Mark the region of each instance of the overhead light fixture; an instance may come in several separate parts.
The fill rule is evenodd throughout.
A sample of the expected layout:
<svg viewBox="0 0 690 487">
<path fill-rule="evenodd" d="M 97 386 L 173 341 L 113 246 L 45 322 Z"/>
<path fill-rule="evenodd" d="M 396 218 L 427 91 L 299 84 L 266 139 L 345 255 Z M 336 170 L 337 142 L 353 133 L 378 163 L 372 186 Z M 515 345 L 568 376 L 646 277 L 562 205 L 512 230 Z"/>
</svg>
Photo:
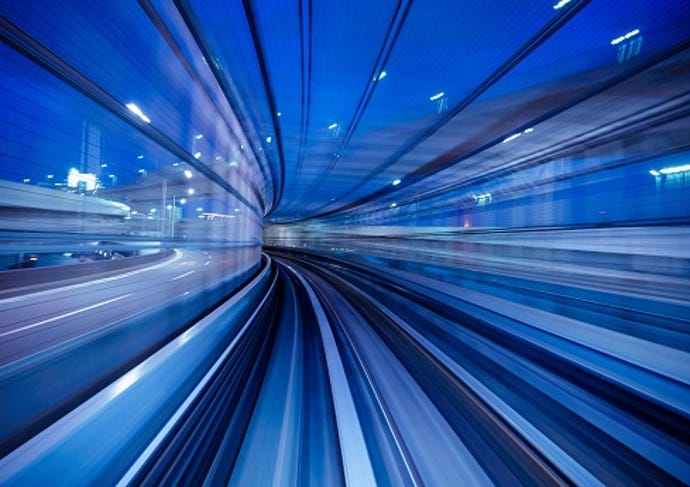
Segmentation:
<svg viewBox="0 0 690 487">
<path fill-rule="evenodd" d="M 334 123 L 328 126 L 329 131 L 330 130 L 332 130 L 338 127 L 338 124 L 336 123 Z"/>
<path fill-rule="evenodd" d="M 377 81 L 381 80 L 387 76 L 387 72 L 385 71 L 381 71 L 377 78 Z"/>
<path fill-rule="evenodd" d="M 397 203 L 393 202 L 395 203 L 391 203 L 390 208 L 396 208 L 398 206 Z"/>
<path fill-rule="evenodd" d="M 658 171 L 654 170 L 650 170 L 649 173 L 650 174 L 653 176 L 659 176 L 662 174 Z"/>
<path fill-rule="evenodd" d="M 184 174 L 186 178 L 191 179 L 193 175 L 192 171 L 187 169 L 188 170 L 184 170 Z"/>
<path fill-rule="evenodd" d="M 141 160 L 142 159 L 144 158 L 144 155 L 141 154 L 136 157 Z"/>
<path fill-rule="evenodd" d="M 666 175 L 673 174 L 690 171 L 690 164 L 685 165 L 666 168 L 659 170 L 660 173 Z"/>
<path fill-rule="evenodd" d="M 127 103 L 125 106 L 131 111 L 144 121 L 147 123 L 151 123 L 151 121 L 142 111 L 136 104 L 132 103 Z"/>
<path fill-rule="evenodd" d="M 557 10 L 562 8 L 566 5 L 572 1 L 573 0 L 560 0 L 559 2 L 554 5 L 553 4 L 553 9 Z"/>
<path fill-rule="evenodd" d="M 277 116 L 280 117 L 282 116 L 282 112 L 277 112 Z"/>
<path fill-rule="evenodd" d="M 620 36 L 616 38 L 611 41 L 611 45 L 616 45 L 640 33 L 640 29 L 633 29 L 635 30 L 629 32 L 624 35 Z"/>
<path fill-rule="evenodd" d="M 272 142 L 272 138 L 271 136 L 267 136 L 269 137 L 265 137 L 267 138 L 265 139 L 267 143 L 271 143 Z"/>
<path fill-rule="evenodd" d="M 204 137 L 203 134 L 199 134 L 195 136 L 195 139 L 198 140 L 202 139 Z"/>
<path fill-rule="evenodd" d="M 190 195 L 190 196 L 194 194 L 195 192 L 196 191 L 192 188 L 189 188 L 187 191 L 188 195 Z"/>
<path fill-rule="evenodd" d="M 186 198 L 183 198 L 179 200 L 179 203 L 184 205 L 184 203 L 185 205 L 187 201 Z"/>
<path fill-rule="evenodd" d="M 202 155 L 201 152 L 197 152 L 193 154 L 193 155 L 195 159 L 199 159 L 201 156 Z"/>
<path fill-rule="evenodd" d="M 197 207 L 196 210 L 198 212 L 203 212 L 203 208 L 201 207 Z"/>
<path fill-rule="evenodd" d="M 516 139 L 522 135 L 521 131 L 517 133 L 513 134 L 502 141 L 502 143 L 506 143 Z"/>
<path fill-rule="evenodd" d="M 392 181 L 392 185 L 395 186 L 399 185 L 401 183 L 401 179 L 396 179 Z"/>
<path fill-rule="evenodd" d="M 441 98 L 445 95 L 444 92 L 440 92 L 430 97 L 430 101 L 435 101 Z"/>
<path fill-rule="evenodd" d="M 106 168 L 108 167 L 107 163 L 103 163 L 99 166 L 102 168 Z"/>
<path fill-rule="evenodd" d="M 28 183 L 30 182 L 30 178 L 24 178 L 23 181 L 24 183 Z"/>
<path fill-rule="evenodd" d="M 534 131 L 534 127 L 531 127 L 524 130 L 525 131 L 515 133 L 505 138 L 502 142 L 502 143 L 506 143 L 516 139 L 521 136 L 527 134 L 528 134 Z"/>
</svg>

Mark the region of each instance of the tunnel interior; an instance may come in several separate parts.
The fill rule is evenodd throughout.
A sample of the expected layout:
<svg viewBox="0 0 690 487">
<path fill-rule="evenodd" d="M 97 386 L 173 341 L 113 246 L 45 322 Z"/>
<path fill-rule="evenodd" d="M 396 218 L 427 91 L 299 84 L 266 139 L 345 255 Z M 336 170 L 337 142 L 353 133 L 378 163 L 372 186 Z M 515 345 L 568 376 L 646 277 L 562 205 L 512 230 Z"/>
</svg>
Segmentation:
<svg viewBox="0 0 690 487">
<path fill-rule="evenodd" d="M 553 0 L 549 1 L 353 0 L 147 0 L 111 2 L 1 0 L 0 19 L 0 485 L 688 485 L 690 478 L 690 12 L 687 0 Z"/>
</svg>

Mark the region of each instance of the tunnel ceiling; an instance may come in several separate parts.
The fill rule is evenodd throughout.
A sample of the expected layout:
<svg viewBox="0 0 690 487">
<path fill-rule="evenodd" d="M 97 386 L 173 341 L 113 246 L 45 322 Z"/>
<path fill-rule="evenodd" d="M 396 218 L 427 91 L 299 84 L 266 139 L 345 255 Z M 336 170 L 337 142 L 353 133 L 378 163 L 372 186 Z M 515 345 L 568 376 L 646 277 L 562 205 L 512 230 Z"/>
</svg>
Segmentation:
<svg viewBox="0 0 690 487">
<path fill-rule="evenodd" d="M 484 181 L 502 177 L 521 166 L 533 166 L 607 143 L 624 133 L 649 128 L 659 117 L 674 116 L 688 106 L 690 14 L 686 0 L 650 1 L 486 1 L 376 0 L 311 1 L 139 0 L 138 5 L 117 3 L 103 10 L 76 1 L 26 5 L 16 3 L 3 6 L 3 39 L 27 57 L 58 60 L 49 69 L 66 79 L 64 64 L 86 79 L 67 80 L 115 115 L 124 116 L 112 104 L 136 100 L 154 120 L 148 124 L 128 122 L 145 149 L 112 146 L 107 157 L 125 159 L 143 149 L 152 157 L 177 157 L 221 183 L 227 179 L 212 160 L 246 159 L 245 176 L 271 222 L 322 220 L 399 204 L 421 202 L 443 191 L 480 191 Z M 201 147 L 212 140 L 214 132 L 217 139 L 229 139 L 243 154 L 214 152 Z M 639 157 L 670 149 L 662 143 L 641 148 Z M 176 140 L 193 138 L 199 132 L 207 136 L 185 147 Z M 51 52 L 33 52 L 27 47 L 35 41 Z M 24 62 L 5 52 L 6 62 Z M 91 82 L 103 91 L 91 93 Z"/>
<path fill-rule="evenodd" d="M 689 87 L 681 74 L 663 81 L 653 67 L 665 61 L 687 67 L 688 15 L 687 2 L 613 1 L 522 1 L 345 1 L 337 2 L 249 2 L 201 1 L 181 2 L 186 23 L 199 27 L 198 36 L 215 65 L 231 79 L 259 148 L 266 153 L 274 175 L 285 175 L 274 181 L 279 199 L 268 220 L 281 221 L 332 215 L 344 210 L 365 211 L 369 207 L 403 200 L 412 201 L 424 194 L 485 177 L 588 141 L 593 134 L 663 101 L 654 95 L 661 85 L 678 84 L 663 96 L 673 99 Z"/>
</svg>

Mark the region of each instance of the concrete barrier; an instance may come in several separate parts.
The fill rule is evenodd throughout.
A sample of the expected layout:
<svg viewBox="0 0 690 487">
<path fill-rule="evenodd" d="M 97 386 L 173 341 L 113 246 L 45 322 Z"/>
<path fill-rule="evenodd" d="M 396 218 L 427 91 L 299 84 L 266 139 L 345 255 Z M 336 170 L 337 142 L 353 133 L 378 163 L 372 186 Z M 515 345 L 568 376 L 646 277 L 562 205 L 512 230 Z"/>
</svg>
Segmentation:
<svg viewBox="0 0 690 487">
<path fill-rule="evenodd" d="M 167 249 L 154 254 L 142 255 L 127 258 L 58 266 L 0 271 L 0 297 L 7 297 L 15 293 L 26 292 L 25 288 L 30 286 L 38 289 L 55 286 L 58 281 L 62 286 L 71 281 L 79 281 L 92 278 L 97 275 L 113 273 L 149 265 L 169 258 L 174 255 L 174 251 Z"/>
</svg>

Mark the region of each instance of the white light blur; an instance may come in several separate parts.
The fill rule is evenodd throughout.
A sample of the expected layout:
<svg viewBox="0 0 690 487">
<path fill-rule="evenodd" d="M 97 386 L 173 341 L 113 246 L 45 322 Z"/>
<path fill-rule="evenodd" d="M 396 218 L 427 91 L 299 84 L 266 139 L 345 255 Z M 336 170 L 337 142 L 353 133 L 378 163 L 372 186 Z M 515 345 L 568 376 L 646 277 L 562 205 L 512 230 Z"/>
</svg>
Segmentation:
<svg viewBox="0 0 690 487">
<path fill-rule="evenodd" d="M 195 192 L 196 191 L 192 188 L 189 188 L 187 191 L 188 195 L 190 195 L 190 196 L 194 194 Z"/>
<path fill-rule="evenodd" d="M 196 140 L 199 140 L 203 138 L 204 137 L 203 134 L 197 134 L 195 137 Z"/>
<path fill-rule="evenodd" d="M 434 101 L 439 99 L 444 96 L 444 92 L 440 92 L 436 94 L 431 96 L 430 99 L 430 101 Z"/>
<path fill-rule="evenodd" d="M 30 178 L 24 178 L 23 181 L 25 183 L 29 183 L 31 181 Z"/>
<path fill-rule="evenodd" d="M 170 210 L 174 207 L 173 206 L 169 204 L 169 205 L 166 206 L 166 209 Z"/>
<path fill-rule="evenodd" d="M 195 159 L 200 159 L 201 155 L 202 155 L 201 152 L 197 152 L 193 154 L 193 155 Z"/>
<path fill-rule="evenodd" d="M 377 80 L 381 80 L 387 76 L 387 72 L 385 71 L 381 71 L 381 72 L 378 76 Z"/>
<path fill-rule="evenodd" d="M 190 179 L 194 176 L 193 175 L 192 171 L 187 169 L 188 170 L 184 170 L 184 174 L 186 178 Z"/>
<path fill-rule="evenodd" d="M 146 172 L 146 170 L 144 169 L 140 169 L 137 171 L 141 174 L 145 174 Z"/>
<path fill-rule="evenodd" d="M 277 112 L 277 116 L 280 117 L 282 116 L 282 112 Z"/>
<path fill-rule="evenodd" d="M 103 163 L 99 166 L 101 166 L 101 168 L 106 168 L 108 167 L 107 163 Z"/>
<path fill-rule="evenodd" d="M 661 172 L 659 173 L 666 175 L 673 174 L 690 171 L 690 164 L 686 165 L 679 166 L 664 168 L 658 171 Z"/>
<path fill-rule="evenodd" d="M 336 123 L 334 123 L 328 126 L 329 131 L 330 130 L 332 130 L 338 127 L 338 124 Z"/>
<path fill-rule="evenodd" d="M 502 141 L 502 143 L 506 143 L 516 139 L 522 135 L 521 131 L 506 138 Z"/>
<path fill-rule="evenodd" d="M 560 0 L 559 2 L 554 5 L 553 4 L 553 9 L 557 10 L 562 8 L 566 5 L 572 1 L 573 0 Z"/>
<path fill-rule="evenodd" d="M 395 203 L 391 203 L 390 208 L 396 208 L 398 206 L 397 203 L 393 202 Z"/>
<path fill-rule="evenodd" d="M 203 212 L 203 208 L 201 207 L 197 207 L 196 210 L 198 212 Z"/>
<path fill-rule="evenodd" d="M 53 174 L 49 174 L 45 177 L 47 177 L 47 179 L 53 179 L 54 177 L 54 175 Z"/>
<path fill-rule="evenodd" d="M 528 128 L 523 131 L 523 134 L 527 134 L 533 132 L 534 130 L 534 128 Z"/>
<path fill-rule="evenodd" d="M 395 186 L 399 185 L 401 183 L 401 179 L 396 179 L 392 181 L 392 185 Z"/>
<path fill-rule="evenodd" d="M 136 104 L 133 103 L 129 103 L 125 105 L 127 108 L 138 116 L 144 121 L 147 123 L 151 123 L 151 121 L 142 111 Z"/>
<path fill-rule="evenodd" d="M 272 142 L 272 138 L 273 137 L 270 136 L 266 137 L 266 141 L 267 143 L 271 143 Z"/>
<path fill-rule="evenodd" d="M 138 367 L 133 369 L 118 380 L 112 384 L 112 385 L 108 390 L 110 394 L 110 397 L 116 397 L 121 394 L 125 391 L 131 386 L 138 381 L 141 376 L 140 368 Z"/>
<path fill-rule="evenodd" d="M 179 203 L 183 205 L 186 204 L 187 201 L 186 198 L 183 198 L 179 200 Z"/>
<path fill-rule="evenodd" d="M 659 176 L 662 174 L 658 171 L 654 170 L 650 170 L 649 173 L 650 174 L 653 176 Z"/>
<path fill-rule="evenodd" d="M 144 155 L 141 154 L 136 157 L 141 160 L 142 159 L 144 158 Z"/>
<path fill-rule="evenodd" d="M 152 208 L 151 210 L 150 208 L 150 213 L 156 213 L 157 211 L 157 209 L 156 208 Z"/>
<path fill-rule="evenodd" d="M 611 45 L 616 45 L 640 33 L 640 29 L 633 29 L 635 30 L 629 32 L 624 35 L 620 36 L 616 38 L 611 41 Z"/>
</svg>

